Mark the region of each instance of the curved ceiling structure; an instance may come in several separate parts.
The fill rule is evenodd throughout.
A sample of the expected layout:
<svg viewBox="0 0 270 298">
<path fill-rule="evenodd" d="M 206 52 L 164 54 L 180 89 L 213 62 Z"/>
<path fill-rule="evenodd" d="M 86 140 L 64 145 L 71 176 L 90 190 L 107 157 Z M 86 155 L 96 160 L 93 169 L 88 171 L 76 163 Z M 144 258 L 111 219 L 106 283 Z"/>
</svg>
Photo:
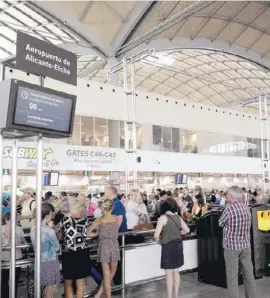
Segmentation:
<svg viewBox="0 0 270 298">
<path fill-rule="evenodd" d="M 235 105 L 248 111 L 257 111 L 255 106 L 246 105 L 255 97 L 270 93 L 270 6 L 268 1 L 124 1 L 6 1 L 0 0 L 0 59 L 15 54 L 16 30 L 23 31 L 77 53 L 78 57 L 78 75 L 82 78 L 106 82 L 106 60 L 131 55 L 146 47 L 155 48 L 158 52 L 155 57 L 145 57 L 136 67 L 136 81 L 139 89 L 155 92 L 177 98 L 183 98 L 202 103 L 227 107 Z M 121 72 L 117 83 L 122 84 Z"/>
</svg>

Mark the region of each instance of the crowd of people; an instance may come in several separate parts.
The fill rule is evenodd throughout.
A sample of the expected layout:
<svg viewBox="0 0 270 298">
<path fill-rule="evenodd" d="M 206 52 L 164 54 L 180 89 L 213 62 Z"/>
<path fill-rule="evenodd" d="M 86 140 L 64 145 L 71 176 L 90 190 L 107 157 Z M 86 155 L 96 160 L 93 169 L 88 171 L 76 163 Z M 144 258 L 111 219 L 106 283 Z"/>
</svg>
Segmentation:
<svg viewBox="0 0 270 298">
<path fill-rule="evenodd" d="M 121 257 L 119 233 L 141 229 L 155 229 L 154 239 L 162 245 L 161 267 L 166 273 L 168 298 L 178 297 L 180 281 L 179 269 L 184 263 L 182 236 L 190 232 L 187 222 L 197 220 L 207 212 L 207 205 L 232 205 L 232 195 L 227 191 L 216 191 L 204 192 L 199 186 L 191 192 L 187 187 L 174 189 L 173 191 L 157 189 L 154 193 L 148 194 L 135 189 L 130 191 L 128 195 L 119 194 L 114 186 L 109 186 L 105 192 L 98 195 L 70 194 L 62 191 L 57 198 L 51 191 L 45 194 L 42 205 L 41 250 L 41 283 L 44 298 L 52 298 L 54 294 L 54 288 L 64 279 L 64 297 L 70 298 L 75 296 L 79 298 L 84 297 L 84 279 L 90 275 L 94 278 L 98 285 L 93 294 L 98 298 L 105 292 L 106 298 L 111 297 L 111 282 L 121 285 Z M 16 245 L 31 243 L 34 250 L 36 241 L 35 216 L 36 205 L 35 190 L 31 188 L 25 188 L 21 197 L 17 197 L 17 210 Z M 4 193 L 2 203 L 3 220 L 2 233 L 2 247 L 10 245 L 10 196 Z M 97 274 L 93 274 L 92 265 L 89 249 L 89 238 L 98 240 L 97 258 L 101 268 L 94 268 Z M 237 198 L 245 206 L 260 194 L 247 192 L 244 188 L 237 193 Z M 4 269 L 1 290 L 2 297 L 8 297 L 9 283 L 8 285 L 9 269 Z M 10 262 L 10 251 L 3 251 L 2 262 Z M 21 267 L 16 267 L 16 294 L 21 271 Z M 219 224 L 226 228 L 228 214 L 224 215 Z M 22 253 L 21 249 L 16 249 L 16 259 L 22 259 Z M 227 256 L 229 260 L 228 245 L 225 241 Z M 59 264 L 59 251 L 61 251 L 61 268 Z M 247 253 L 245 245 L 240 247 Z"/>
</svg>

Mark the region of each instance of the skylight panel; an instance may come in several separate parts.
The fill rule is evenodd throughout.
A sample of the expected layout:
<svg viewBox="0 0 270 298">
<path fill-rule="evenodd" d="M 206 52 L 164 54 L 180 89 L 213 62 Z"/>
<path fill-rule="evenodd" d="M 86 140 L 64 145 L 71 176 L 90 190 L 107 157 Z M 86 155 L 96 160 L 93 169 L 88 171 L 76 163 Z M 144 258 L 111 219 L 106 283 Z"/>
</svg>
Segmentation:
<svg viewBox="0 0 270 298">
<path fill-rule="evenodd" d="M 22 3 L 16 6 L 21 10 L 29 15 L 34 19 L 38 21 L 37 22 L 41 23 L 45 23 L 47 21 L 41 14 L 37 13 L 33 10 L 27 7 L 26 2 Z"/>
<path fill-rule="evenodd" d="M 255 75 L 257 77 L 261 79 L 269 79 L 270 75 L 270 72 L 266 72 L 261 70 L 252 70 L 252 71 L 251 73 Z"/>
<path fill-rule="evenodd" d="M 58 28 L 55 24 L 51 23 L 51 24 L 46 25 L 46 29 L 47 27 L 50 31 L 55 33 L 56 35 L 56 36 L 69 38 L 69 40 L 71 39 L 68 35 Z"/>
<path fill-rule="evenodd" d="M 0 0 L 0 9 L 5 9 L 7 6 L 4 2 Z"/>
<path fill-rule="evenodd" d="M 214 63 L 217 61 L 213 60 L 213 59 L 211 55 L 204 54 L 199 56 L 196 58 L 203 62 L 208 63 Z"/>
<path fill-rule="evenodd" d="M 0 48 L 0 59 L 3 59 L 9 56 L 7 53 Z"/>
<path fill-rule="evenodd" d="M 12 40 L 14 40 L 15 43 L 16 40 L 16 32 L 10 29 L 4 25 L 0 23 L 0 33 Z"/>
<path fill-rule="evenodd" d="M 257 69 L 259 68 L 255 65 L 249 62 L 245 61 L 240 61 L 242 62 L 239 62 L 244 68 L 249 69 Z"/>
<path fill-rule="evenodd" d="M 7 22 L 8 24 L 9 25 L 13 27 L 16 26 L 21 26 L 21 23 L 20 23 L 16 20 L 10 16 L 5 13 L 1 13 L 3 14 L 0 14 L 0 21 Z"/>
<path fill-rule="evenodd" d="M 1 36 L 0 37 L 0 46 L 5 49 L 7 49 L 7 51 L 14 53 L 15 48 L 15 44 L 6 39 Z"/>
<path fill-rule="evenodd" d="M 19 20 L 25 24 L 27 24 L 27 26 L 32 28 L 33 27 L 37 26 L 38 24 L 37 22 L 32 19 L 28 17 L 24 14 L 19 11 L 14 7 L 13 7 L 9 9 L 9 13 L 14 17 Z"/>
</svg>

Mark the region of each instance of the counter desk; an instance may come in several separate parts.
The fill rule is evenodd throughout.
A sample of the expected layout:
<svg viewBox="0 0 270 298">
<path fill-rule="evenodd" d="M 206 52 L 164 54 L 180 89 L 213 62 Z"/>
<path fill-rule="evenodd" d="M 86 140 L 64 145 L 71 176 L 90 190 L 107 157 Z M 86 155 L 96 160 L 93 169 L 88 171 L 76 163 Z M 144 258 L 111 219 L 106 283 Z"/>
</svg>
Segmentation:
<svg viewBox="0 0 270 298">
<path fill-rule="evenodd" d="M 151 240 L 146 242 L 138 244 L 129 244 L 125 245 L 125 284 L 130 285 L 138 283 L 148 282 L 163 278 L 165 277 L 165 273 L 163 269 L 160 268 L 161 254 L 161 245 L 154 241 L 155 240 Z M 197 270 L 198 266 L 198 256 L 197 235 L 184 235 L 183 238 L 184 262 L 184 266 L 180 268 L 180 272 Z M 142 233 L 148 233 L 146 231 Z M 152 231 L 153 236 L 154 231 Z"/>
</svg>

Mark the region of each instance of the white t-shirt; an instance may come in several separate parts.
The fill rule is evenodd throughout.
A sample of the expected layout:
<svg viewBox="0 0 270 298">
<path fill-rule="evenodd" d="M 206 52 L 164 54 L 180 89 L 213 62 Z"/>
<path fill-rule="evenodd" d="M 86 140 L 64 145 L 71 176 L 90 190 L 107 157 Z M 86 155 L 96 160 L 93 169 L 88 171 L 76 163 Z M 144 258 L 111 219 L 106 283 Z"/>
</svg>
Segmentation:
<svg viewBox="0 0 270 298">
<path fill-rule="evenodd" d="M 27 216 L 33 216 L 33 211 L 35 210 L 36 206 L 36 202 L 33 198 L 22 204 L 22 210 L 21 215 L 22 217 Z M 33 219 L 22 219 L 20 222 L 23 229 L 31 229 L 35 223 L 35 218 L 31 218 Z M 31 210 L 30 208 L 31 205 Z"/>
<path fill-rule="evenodd" d="M 224 197 L 222 197 L 220 201 L 220 206 L 225 206 L 226 204 L 226 198 Z"/>
<path fill-rule="evenodd" d="M 24 237 L 24 233 L 22 228 L 18 226 L 16 226 L 16 245 L 19 245 L 27 243 Z M 2 246 L 10 246 L 10 232 L 6 232 L 6 226 L 2 226 Z M 7 262 L 11 261 L 10 260 L 10 250 L 3 250 L 2 253 L 2 261 Z M 16 259 L 21 259 L 22 257 L 22 251 L 19 247 L 17 250 L 16 248 Z"/>
<path fill-rule="evenodd" d="M 127 223 L 127 227 L 129 230 L 133 230 L 134 227 L 138 224 L 139 220 L 139 216 L 136 211 L 138 207 L 138 204 L 134 201 L 129 199 L 126 205 L 126 213 Z"/>
</svg>

